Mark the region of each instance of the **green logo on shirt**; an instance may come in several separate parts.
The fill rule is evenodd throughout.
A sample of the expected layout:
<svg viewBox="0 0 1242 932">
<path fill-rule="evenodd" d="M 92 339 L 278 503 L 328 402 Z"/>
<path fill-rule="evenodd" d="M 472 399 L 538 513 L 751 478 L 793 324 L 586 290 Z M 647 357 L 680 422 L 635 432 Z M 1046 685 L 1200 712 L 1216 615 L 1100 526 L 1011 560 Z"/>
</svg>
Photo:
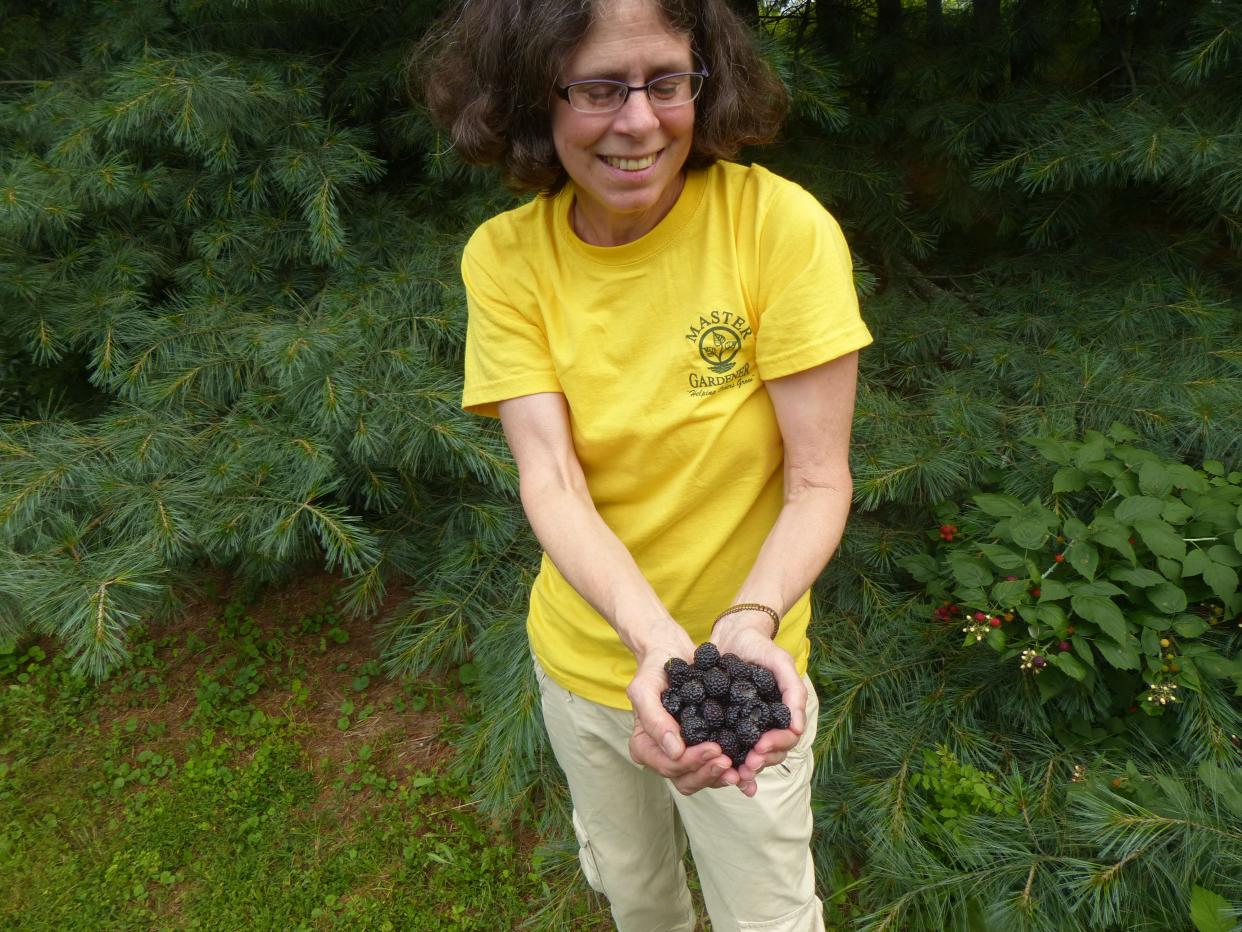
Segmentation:
<svg viewBox="0 0 1242 932">
<path fill-rule="evenodd" d="M 726 373 L 734 367 L 733 361 L 741 347 L 741 336 L 731 327 L 723 325 L 716 325 L 703 329 L 698 338 L 699 353 L 715 373 Z"/>
</svg>

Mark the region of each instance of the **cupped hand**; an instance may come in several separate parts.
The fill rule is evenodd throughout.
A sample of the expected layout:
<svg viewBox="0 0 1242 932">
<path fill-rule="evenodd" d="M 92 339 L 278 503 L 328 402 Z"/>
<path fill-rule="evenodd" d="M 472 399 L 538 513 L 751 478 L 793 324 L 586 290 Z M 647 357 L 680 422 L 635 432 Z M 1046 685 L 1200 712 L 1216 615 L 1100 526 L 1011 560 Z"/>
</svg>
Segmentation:
<svg viewBox="0 0 1242 932">
<path fill-rule="evenodd" d="M 738 777 L 737 786 L 746 796 L 753 796 L 757 790 L 756 776 L 766 767 L 781 763 L 796 744 L 805 729 L 805 715 L 807 692 L 790 654 L 770 640 L 771 621 L 765 613 L 740 612 L 721 619 L 712 631 L 712 641 L 722 654 L 733 653 L 743 660 L 769 669 L 775 676 L 783 703 L 789 708 L 791 721 L 789 729 L 775 729 L 765 732 L 736 770 Z"/>
<path fill-rule="evenodd" d="M 695 645 L 680 626 L 670 621 L 668 630 L 649 640 L 637 654 L 638 668 L 626 691 L 635 713 L 635 726 L 628 745 L 632 760 L 668 778 L 681 793 L 688 795 L 705 788 L 735 785 L 741 780 L 739 775 L 717 744 L 709 741 L 687 749 L 681 737 L 679 724 L 663 707 L 660 697 L 667 684 L 665 664 L 672 656 L 691 661 Z"/>
</svg>

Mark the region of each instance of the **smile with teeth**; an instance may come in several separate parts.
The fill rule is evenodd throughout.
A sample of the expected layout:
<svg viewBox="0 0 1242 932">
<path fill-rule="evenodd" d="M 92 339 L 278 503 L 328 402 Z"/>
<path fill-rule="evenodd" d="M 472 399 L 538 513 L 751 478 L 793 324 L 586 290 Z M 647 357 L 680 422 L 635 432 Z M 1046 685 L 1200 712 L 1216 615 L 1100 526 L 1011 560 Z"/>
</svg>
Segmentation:
<svg viewBox="0 0 1242 932">
<path fill-rule="evenodd" d="M 612 167 L 625 171 L 639 171 L 650 167 L 655 161 L 659 152 L 639 158 L 623 158 L 608 156 L 601 156 Z"/>
</svg>

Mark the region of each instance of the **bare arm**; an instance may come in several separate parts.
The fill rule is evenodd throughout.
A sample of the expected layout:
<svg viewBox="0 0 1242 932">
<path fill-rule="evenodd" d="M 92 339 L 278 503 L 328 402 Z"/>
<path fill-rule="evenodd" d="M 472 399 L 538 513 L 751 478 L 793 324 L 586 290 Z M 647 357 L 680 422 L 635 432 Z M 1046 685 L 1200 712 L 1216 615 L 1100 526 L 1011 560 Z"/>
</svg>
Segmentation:
<svg viewBox="0 0 1242 932">
<path fill-rule="evenodd" d="M 737 593 L 735 603 L 754 602 L 770 606 L 782 615 L 810 588 L 840 543 L 853 494 L 848 455 L 857 379 L 858 357 L 856 352 L 808 370 L 767 382 L 784 444 L 784 504 L 751 569 Z M 763 612 L 744 612 L 722 618 L 712 633 L 717 647 L 773 669 L 791 715 L 791 729 L 765 733 L 739 770 L 743 792 L 754 793 L 754 777 L 763 767 L 780 762 L 805 728 L 806 691 L 789 654 L 771 642 L 772 620 Z"/>
<path fill-rule="evenodd" d="M 555 566 L 580 595 L 609 622 L 638 661 L 638 672 L 626 691 L 637 717 L 630 750 L 636 761 L 670 778 L 683 793 L 739 781 L 738 775 L 716 744 L 708 743 L 687 754 L 677 723 L 661 706 L 659 696 L 665 684 L 664 662 L 674 655 L 689 660 L 695 647 L 683 628 L 674 620 L 622 542 L 598 515 L 573 445 L 566 402 L 560 393 L 540 393 L 500 402 L 499 411 L 506 438 L 518 465 L 520 498 L 532 529 Z"/>
</svg>

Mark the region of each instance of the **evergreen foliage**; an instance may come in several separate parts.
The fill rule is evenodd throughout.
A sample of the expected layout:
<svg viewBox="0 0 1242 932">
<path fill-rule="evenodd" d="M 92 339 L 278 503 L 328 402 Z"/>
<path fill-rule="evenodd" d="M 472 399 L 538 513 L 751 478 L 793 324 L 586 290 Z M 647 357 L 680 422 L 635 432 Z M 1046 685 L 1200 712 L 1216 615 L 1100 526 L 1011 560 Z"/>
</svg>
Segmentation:
<svg viewBox="0 0 1242 932">
<path fill-rule="evenodd" d="M 1242 315 L 1237 294 L 1242 246 L 1242 2 L 1235 0 L 889 2 L 794 0 L 741 4 L 795 102 L 783 143 L 753 156 L 818 193 L 848 230 L 875 345 L 864 352 L 855 439 L 856 511 L 842 549 L 817 588 L 816 681 L 824 698 L 817 807 L 821 864 L 843 857 L 867 872 L 852 894 L 875 928 L 1176 928 L 1219 898 L 1241 905 L 1237 756 L 1193 752 L 1205 720 L 1171 712 L 1182 737 L 1172 744 L 1060 728 L 1028 680 L 928 622 L 922 590 L 903 568 L 947 507 L 986 490 L 1055 505 L 1026 437 L 1077 438 L 1119 422 L 1158 457 L 1237 470 L 1242 448 Z M 514 470 L 497 427 L 458 411 L 465 308 L 456 266 L 463 240 L 482 219 L 515 202 L 488 177 L 461 165 L 406 93 L 405 56 L 443 4 L 301 0 L 0 4 L 0 639 L 50 633 L 67 646 L 79 670 L 101 677 L 121 659 L 134 621 L 172 611 L 202 564 L 221 566 L 257 583 L 290 576 L 315 561 L 347 577 L 342 608 L 374 614 L 399 579 L 415 594 L 383 614 L 379 635 L 390 669 L 412 672 L 474 659 L 486 714 L 466 730 L 462 760 L 489 811 L 512 814 L 539 786 L 548 823 L 563 825 L 564 799 L 542 737 L 522 621 L 537 550 L 516 502 Z M 912 781 L 934 748 L 985 774 L 1019 813 L 974 813 L 950 833 L 927 830 L 928 801 Z M 1218 721 L 1237 715 L 1237 696 L 1220 693 Z"/>
</svg>

